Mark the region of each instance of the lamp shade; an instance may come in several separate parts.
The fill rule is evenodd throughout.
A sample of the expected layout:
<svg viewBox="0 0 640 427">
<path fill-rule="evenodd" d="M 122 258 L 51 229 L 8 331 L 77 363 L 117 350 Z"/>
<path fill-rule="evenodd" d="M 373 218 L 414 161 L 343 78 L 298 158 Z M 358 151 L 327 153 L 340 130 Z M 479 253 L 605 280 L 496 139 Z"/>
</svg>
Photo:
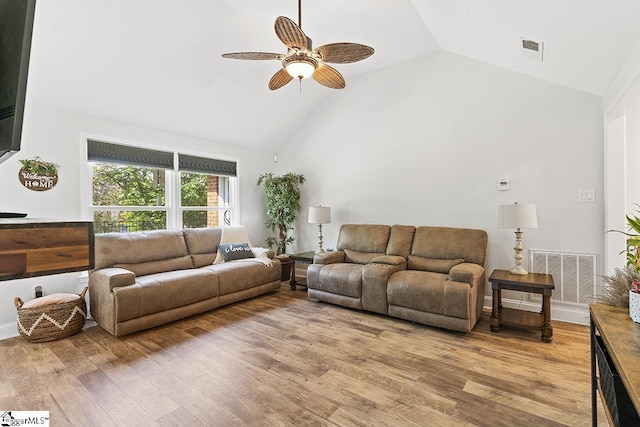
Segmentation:
<svg viewBox="0 0 640 427">
<path fill-rule="evenodd" d="M 511 205 L 503 205 L 499 206 L 498 225 L 499 228 L 537 228 L 537 213 L 535 204 L 520 204 L 516 203 Z"/>
<path fill-rule="evenodd" d="M 309 213 L 308 222 L 315 224 L 326 224 L 331 222 L 331 207 L 313 206 L 309 208 Z"/>
<path fill-rule="evenodd" d="M 286 67 L 287 72 L 293 77 L 303 79 L 307 78 L 311 76 L 315 70 L 314 66 L 310 63 L 299 61 L 289 63 Z"/>
<path fill-rule="evenodd" d="M 295 54 L 285 58 L 282 63 L 287 72 L 294 78 L 304 79 L 310 77 L 318 67 L 318 61 L 312 57 L 305 54 Z"/>
</svg>

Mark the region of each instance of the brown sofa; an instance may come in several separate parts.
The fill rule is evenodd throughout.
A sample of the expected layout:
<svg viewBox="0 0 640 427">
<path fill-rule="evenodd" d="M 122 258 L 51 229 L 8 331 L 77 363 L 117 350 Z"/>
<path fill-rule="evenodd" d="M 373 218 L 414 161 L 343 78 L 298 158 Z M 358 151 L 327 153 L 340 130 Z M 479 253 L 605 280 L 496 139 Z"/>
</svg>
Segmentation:
<svg viewBox="0 0 640 427">
<path fill-rule="evenodd" d="M 484 264 L 487 246 L 487 233 L 482 230 L 442 227 L 394 225 L 344 224 L 340 230 L 336 250 L 315 255 L 314 262 L 307 271 L 308 296 L 315 299 L 357 309 L 370 311 L 424 324 L 459 331 L 470 331 L 476 324 L 482 312 L 485 284 Z"/>
<path fill-rule="evenodd" d="M 261 257 L 212 264 L 216 258 L 222 234 L 222 228 L 199 228 L 179 230 L 163 230 L 144 232 L 96 234 L 95 239 L 95 267 L 89 277 L 90 311 L 93 319 L 104 329 L 116 337 L 156 326 L 278 289 L 280 285 L 281 267 L 279 260 Z"/>
</svg>

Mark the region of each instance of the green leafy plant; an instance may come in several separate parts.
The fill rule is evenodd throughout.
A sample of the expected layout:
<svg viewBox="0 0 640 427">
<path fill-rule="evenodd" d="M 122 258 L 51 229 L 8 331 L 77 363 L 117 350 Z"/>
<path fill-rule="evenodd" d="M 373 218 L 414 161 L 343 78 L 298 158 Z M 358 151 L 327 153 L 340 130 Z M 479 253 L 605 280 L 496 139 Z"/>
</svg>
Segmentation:
<svg viewBox="0 0 640 427">
<path fill-rule="evenodd" d="M 640 218 L 635 215 L 626 215 L 626 218 L 628 229 L 627 231 L 613 230 L 608 230 L 611 232 L 616 232 L 621 233 L 627 236 L 626 243 L 626 249 L 619 253 L 626 253 L 626 266 L 638 273 L 640 273 L 640 255 L 638 250 L 640 246 Z"/>
<path fill-rule="evenodd" d="M 626 253 L 626 266 L 623 268 L 616 268 L 612 274 L 601 276 L 606 286 L 602 287 L 600 294 L 593 297 L 593 302 L 598 303 L 621 307 L 629 307 L 629 289 L 638 292 L 640 280 L 640 256 L 638 250 L 640 246 L 640 218 L 635 215 L 626 215 L 627 227 L 627 231 L 613 230 L 607 231 L 621 233 L 627 236 L 626 243 L 626 248 L 619 253 Z"/>
<path fill-rule="evenodd" d="M 288 234 L 301 211 L 301 206 L 300 202 L 301 196 L 299 185 L 304 183 L 305 179 L 303 175 L 299 174 L 290 173 L 280 176 L 273 175 L 272 173 L 264 173 L 258 177 L 257 186 L 263 185 L 266 193 L 266 211 L 267 219 L 265 223 L 267 227 L 275 236 L 268 237 L 264 242 L 271 248 L 276 245 L 278 255 L 286 254 L 286 246 L 291 244 L 295 241 L 295 237 Z"/>
<path fill-rule="evenodd" d="M 36 157 L 32 159 L 19 160 L 26 171 L 31 173 L 36 174 L 57 175 L 59 165 L 49 162 L 43 161 L 40 157 Z"/>
</svg>

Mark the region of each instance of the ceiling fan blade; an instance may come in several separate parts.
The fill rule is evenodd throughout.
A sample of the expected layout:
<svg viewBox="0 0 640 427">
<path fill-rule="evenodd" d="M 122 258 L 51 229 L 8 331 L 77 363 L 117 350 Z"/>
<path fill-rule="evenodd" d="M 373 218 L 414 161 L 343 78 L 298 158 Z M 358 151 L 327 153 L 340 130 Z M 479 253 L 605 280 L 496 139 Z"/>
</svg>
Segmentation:
<svg viewBox="0 0 640 427">
<path fill-rule="evenodd" d="M 327 87 L 335 89 L 342 89 L 346 87 L 345 81 L 342 75 L 334 68 L 321 62 L 315 71 L 312 76 L 317 82 Z"/>
<path fill-rule="evenodd" d="M 293 79 L 290 74 L 285 70 L 287 69 L 282 68 L 277 72 L 273 75 L 269 83 L 269 90 L 276 90 L 284 86 L 288 83 Z"/>
<path fill-rule="evenodd" d="M 289 48 L 296 48 L 302 50 L 308 48 L 308 38 L 297 24 L 288 18 L 281 16 L 275 20 L 275 31 L 280 40 Z"/>
<path fill-rule="evenodd" d="M 233 53 L 228 53 L 222 54 L 222 57 L 227 58 L 233 59 L 250 60 L 270 60 L 283 59 L 286 55 L 276 53 L 262 52 L 237 52 Z"/>
<path fill-rule="evenodd" d="M 330 63 L 351 63 L 363 60 L 370 56 L 374 53 L 374 49 L 365 45 L 354 43 L 343 42 L 339 43 L 334 43 L 321 46 L 316 49 L 322 56 L 322 61 Z"/>
</svg>

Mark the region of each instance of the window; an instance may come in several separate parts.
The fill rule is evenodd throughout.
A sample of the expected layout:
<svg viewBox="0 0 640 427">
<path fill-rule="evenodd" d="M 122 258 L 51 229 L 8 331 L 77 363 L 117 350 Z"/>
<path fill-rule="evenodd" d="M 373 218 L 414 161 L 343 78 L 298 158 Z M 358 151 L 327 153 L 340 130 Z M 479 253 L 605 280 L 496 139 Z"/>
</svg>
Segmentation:
<svg viewBox="0 0 640 427">
<path fill-rule="evenodd" d="M 236 178 L 236 162 L 108 143 L 88 139 L 87 151 L 91 172 L 91 209 L 96 233 L 115 231 L 123 232 L 172 228 L 186 228 L 231 225 L 235 208 L 234 190 Z"/>
</svg>

